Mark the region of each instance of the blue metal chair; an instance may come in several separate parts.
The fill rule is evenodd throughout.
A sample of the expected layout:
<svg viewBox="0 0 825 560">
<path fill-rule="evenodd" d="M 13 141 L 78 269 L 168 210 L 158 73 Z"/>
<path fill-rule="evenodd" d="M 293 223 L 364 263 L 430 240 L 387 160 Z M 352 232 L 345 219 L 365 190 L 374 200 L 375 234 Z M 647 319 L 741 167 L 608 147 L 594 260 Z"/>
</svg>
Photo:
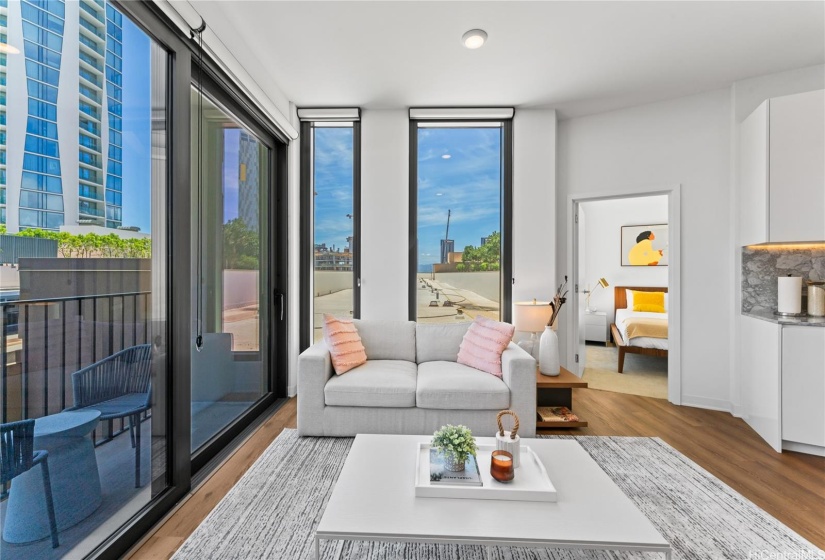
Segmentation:
<svg viewBox="0 0 825 560">
<path fill-rule="evenodd" d="M 74 406 L 65 410 L 95 409 L 101 412 L 100 421 L 122 418 L 128 418 L 130 434 L 135 452 L 135 487 L 140 488 L 140 415 L 151 409 L 151 371 L 152 349 L 150 343 L 127 348 L 82 369 L 72 374 Z"/>
<path fill-rule="evenodd" d="M 22 421 L 0 424 L 0 484 L 4 489 L 8 482 L 39 464 L 41 465 L 53 548 L 57 548 L 59 544 L 57 527 L 48 464 L 48 452 L 42 450 L 38 451 L 33 449 L 35 420 L 30 419 Z"/>
</svg>

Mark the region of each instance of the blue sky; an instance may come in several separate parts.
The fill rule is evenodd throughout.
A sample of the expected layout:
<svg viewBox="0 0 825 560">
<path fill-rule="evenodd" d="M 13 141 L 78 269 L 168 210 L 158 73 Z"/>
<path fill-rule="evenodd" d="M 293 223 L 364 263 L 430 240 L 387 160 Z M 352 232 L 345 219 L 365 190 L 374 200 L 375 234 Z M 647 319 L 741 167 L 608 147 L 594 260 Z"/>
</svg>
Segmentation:
<svg viewBox="0 0 825 560">
<path fill-rule="evenodd" d="M 139 226 L 142 232 L 151 233 L 151 101 L 150 38 L 124 15 L 123 20 L 123 194 L 123 226 Z"/>
<path fill-rule="evenodd" d="M 462 251 L 466 245 L 479 246 L 481 238 L 501 229 L 501 128 L 423 128 L 419 130 L 418 153 L 418 262 L 419 266 L 440 262 L 440 240 L 444 238 L 446 231 L 447 211 L 451 210 L 449 238 L 455 240 L 455 251 Z"/>
<path fill-rule="evenodd" d="M 419 204 L 418 208 L 419 230 L 419 266 L 439 262 L 440 242 L 446 231 L 447 210 L 451 209 L 450 238 L 454 240 L 456 251 L 462 251 L 466 245 L 479 245 L 481 238 L 495 231 L 500 231 L 501 128 L 427 128 L 419 130 Z M 353 225 L 347 215 L 352 213 L 352 128 L 315 128 L 315 243 L 344 247 Z"/>
<path fill-rule="evenodd" d="M 347 244 L 346 238 L 352 235 L 352 220 L 346 216 L 353 213 L 352 183 L 353 179 L 353 128 L 331 127 L 317 127 L 315 131 L 315 174 L 315 244 L 325 243 L 329 247 L 344 248 Z"/>
</svg>

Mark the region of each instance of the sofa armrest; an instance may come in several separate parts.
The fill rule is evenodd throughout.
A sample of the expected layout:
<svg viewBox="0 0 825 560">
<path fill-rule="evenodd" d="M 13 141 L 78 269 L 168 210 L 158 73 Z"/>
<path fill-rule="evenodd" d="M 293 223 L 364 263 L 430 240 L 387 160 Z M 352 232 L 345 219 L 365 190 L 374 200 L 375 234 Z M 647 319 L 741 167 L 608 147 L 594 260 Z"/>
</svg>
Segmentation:
<svg viewBox="0 0 825 560">
<path fill-rule="evenodd" d="M 324 341 L 319 341 L 301 353 L 298 359 L 297 377 L 298 391 L 297 399 L 298 417 L 298 429 L 299 435 L 313 435 L 320 436 L 324 435 L 323 422 L 323 411 L 325 406 L 324 389 L 326 383 L 334 373 L 330 354 Z"/>
<path fill-rule="evenodd" d="M 502 354 L 502 368 L 503 380 L 510 390 L 510 407 L 519 417 L 521 426 L 518 433 L 523 437 L 534 437 L 536 432 L 536 360 L 523 349 L 511 342 Z"/>
</svg>

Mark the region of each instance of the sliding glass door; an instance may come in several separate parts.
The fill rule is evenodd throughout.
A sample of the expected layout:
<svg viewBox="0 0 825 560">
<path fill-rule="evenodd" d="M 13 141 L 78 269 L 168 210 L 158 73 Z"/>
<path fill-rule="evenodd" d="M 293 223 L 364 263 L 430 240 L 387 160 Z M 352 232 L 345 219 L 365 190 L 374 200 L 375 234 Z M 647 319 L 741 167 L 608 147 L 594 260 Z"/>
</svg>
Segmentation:
<svg viewBox="0 0 825 560">
<path fill-rule="evenodd" d="M 282 305 L 280 298 L 273 303 L 270 273 L 273 254 L 270 245 L 272 199 L 271 195 L 273 151 L 272 140 L 241 117 L 228 99 L 213 84 L 201 94 L 197 86 L 192 88 L 192 177 L 199 202 L 197 217 L 195 308 L 196 346 L 192 353 L 191 414 L 191 451 L 197 452 L 248 412 L 257 402 L 272 391 L 270 379 L 271 325 L 273 304 Z"/>
</svg>

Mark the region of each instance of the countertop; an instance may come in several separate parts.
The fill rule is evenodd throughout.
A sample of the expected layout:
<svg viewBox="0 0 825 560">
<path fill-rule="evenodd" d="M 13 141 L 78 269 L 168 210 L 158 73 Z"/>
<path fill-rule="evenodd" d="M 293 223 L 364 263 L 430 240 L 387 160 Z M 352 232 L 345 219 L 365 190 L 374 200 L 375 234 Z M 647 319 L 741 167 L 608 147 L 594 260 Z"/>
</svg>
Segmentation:
<svg viewBox="0 0 825 560">
<path fill-rule="evenodd" d="M 815 317 L 811 316 L 799 317 L 787 317 L 776 315 L 771 310 L 759 310 L 753 309 L 750 311 L 742 311 L 742 315 L 782 325 L 799 326 L 825 327 L 825 317 Z"/>
</svg>

